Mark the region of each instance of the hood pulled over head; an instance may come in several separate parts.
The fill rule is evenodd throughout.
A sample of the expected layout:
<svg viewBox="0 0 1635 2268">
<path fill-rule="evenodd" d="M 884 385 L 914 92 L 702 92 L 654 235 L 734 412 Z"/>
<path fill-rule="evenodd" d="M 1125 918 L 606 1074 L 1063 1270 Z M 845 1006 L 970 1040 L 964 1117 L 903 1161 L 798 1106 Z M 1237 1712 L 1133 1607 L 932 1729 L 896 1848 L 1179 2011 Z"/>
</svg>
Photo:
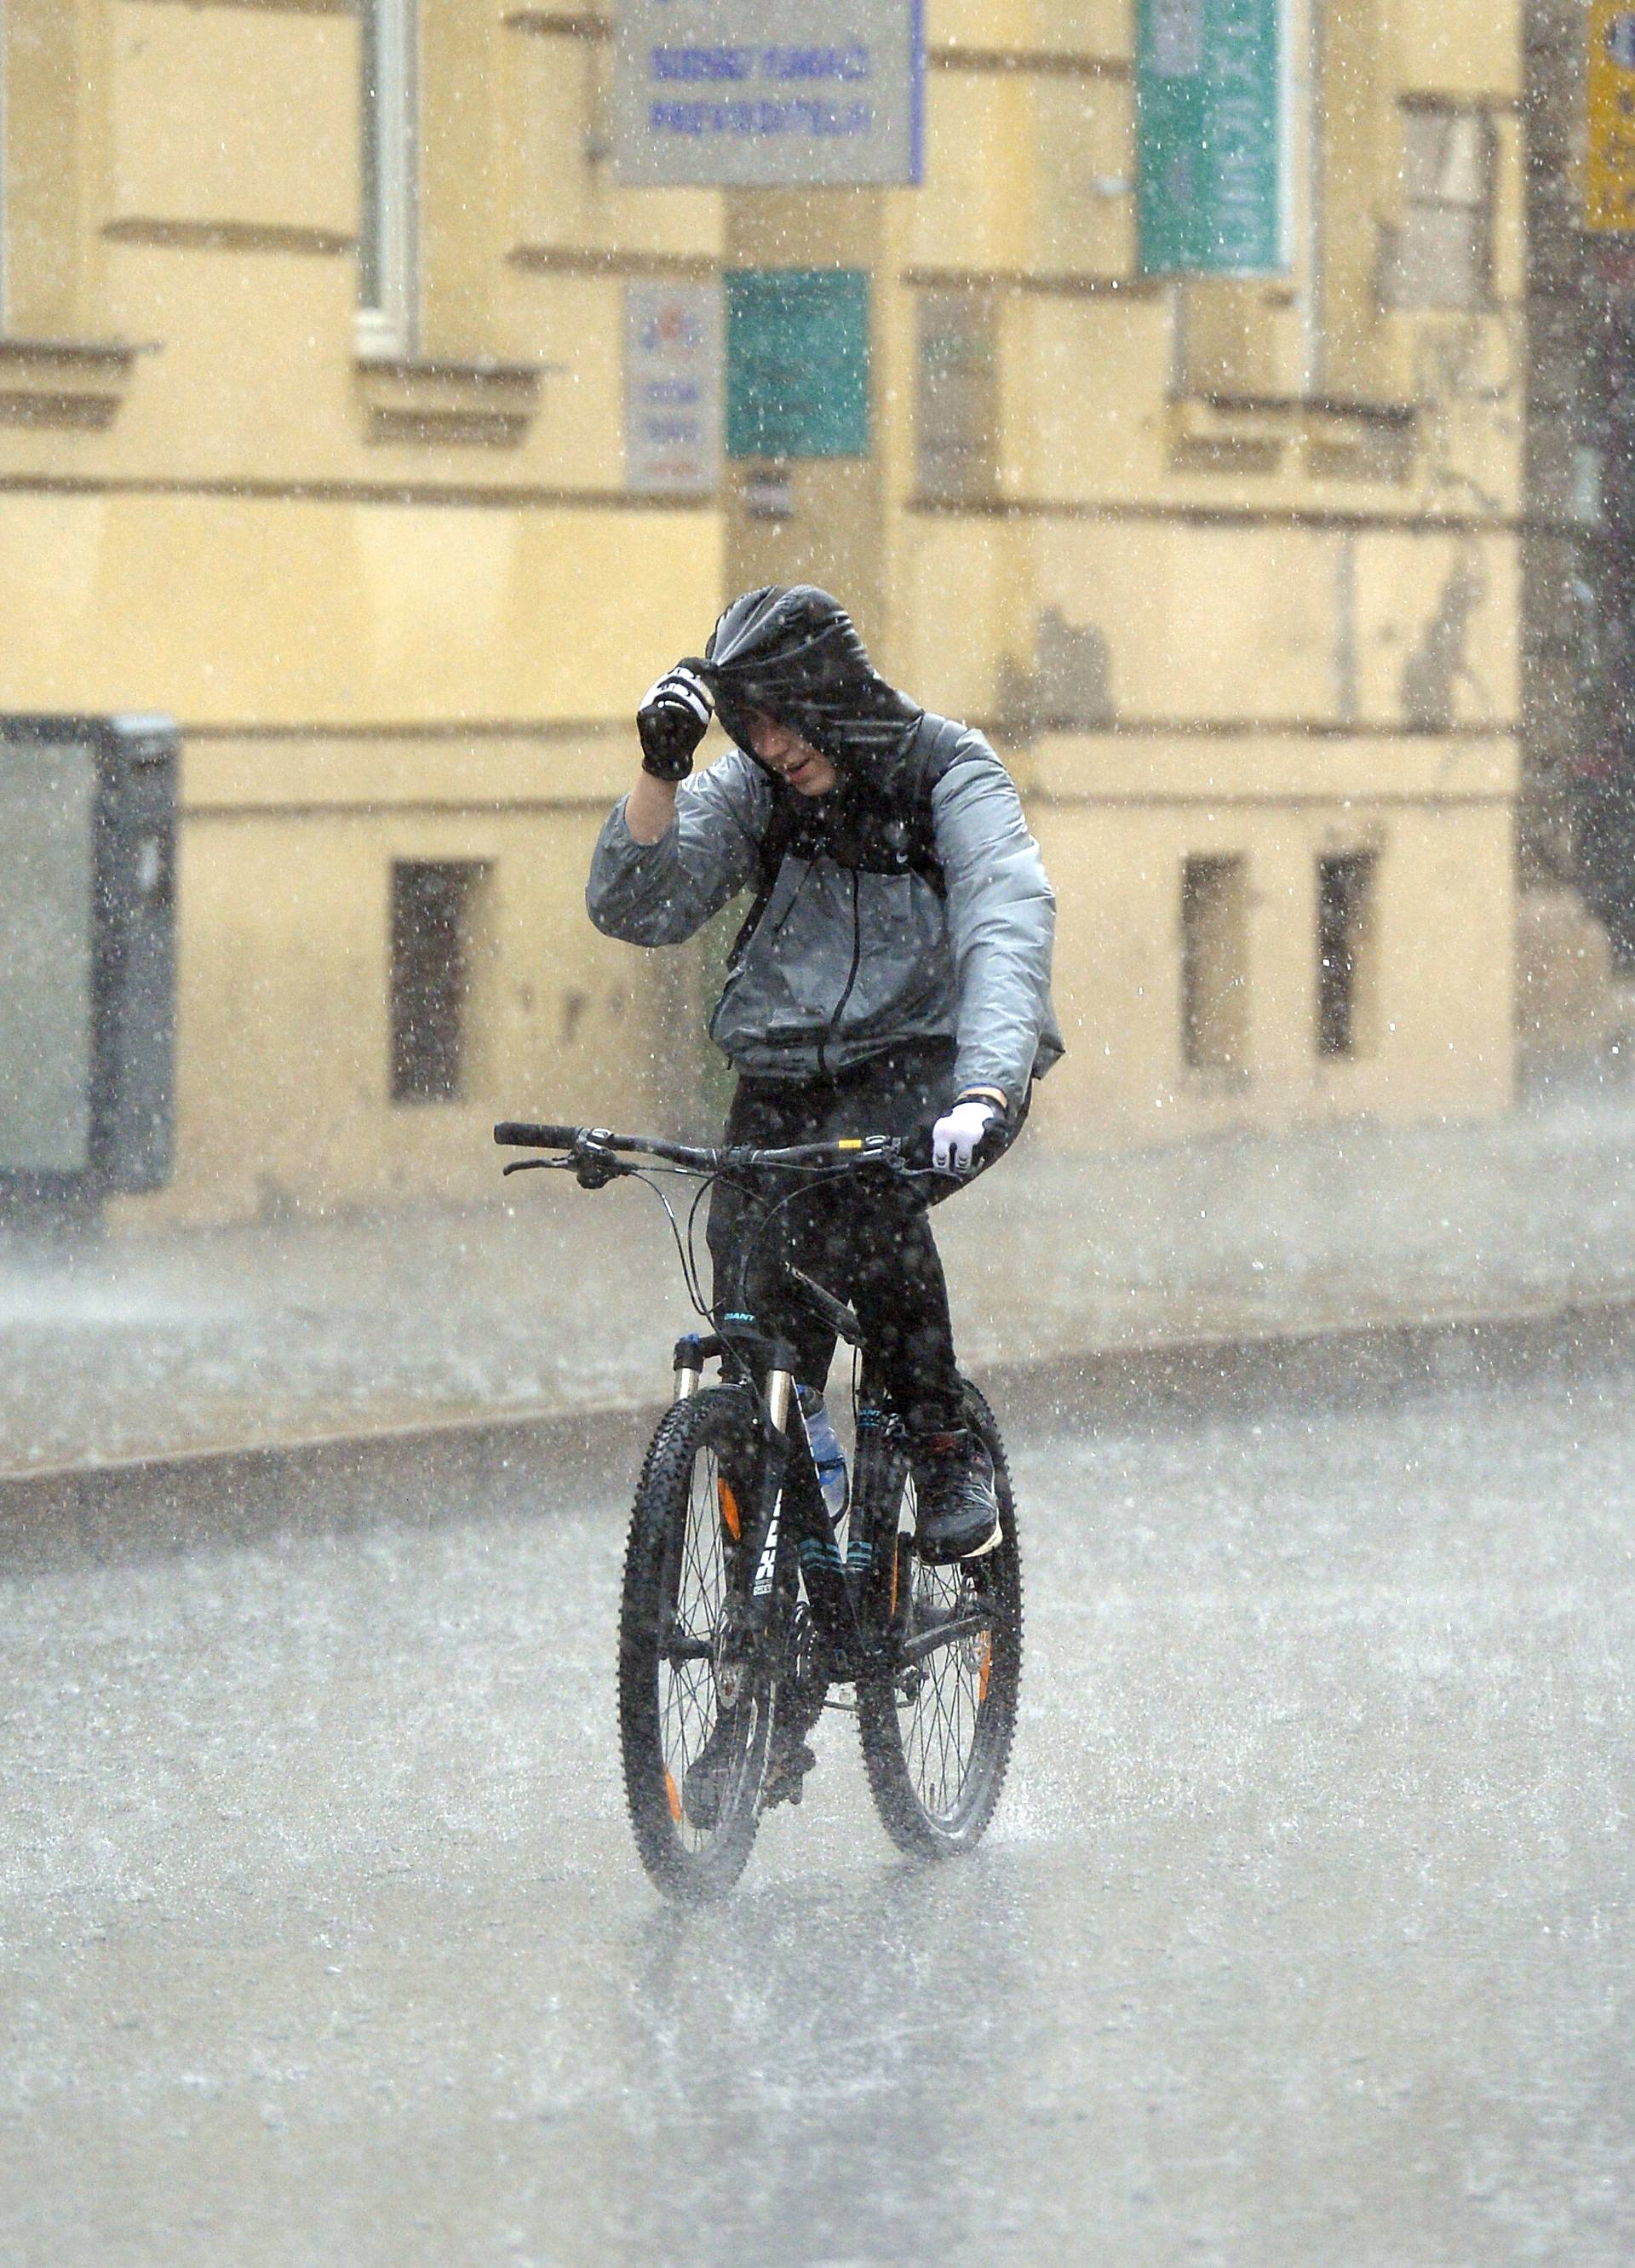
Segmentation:
<svg viewBox="0 0 1635 2268">
<path fill-rule="evenodd" d="M 910 730 L 923 711 L 876 674 L 850 615 L 835 598 L 814 585 L 765 586 L 736 598 L 721 615 L 708 643 L 700 673 L 711 690 L 721 725 L 743 752 L 754 758 L 747 725 L 750 712 L 761 711 L 788 725 L 832 762 L 845 778 L 882 789 L 904 751 Z"/>
</svg>

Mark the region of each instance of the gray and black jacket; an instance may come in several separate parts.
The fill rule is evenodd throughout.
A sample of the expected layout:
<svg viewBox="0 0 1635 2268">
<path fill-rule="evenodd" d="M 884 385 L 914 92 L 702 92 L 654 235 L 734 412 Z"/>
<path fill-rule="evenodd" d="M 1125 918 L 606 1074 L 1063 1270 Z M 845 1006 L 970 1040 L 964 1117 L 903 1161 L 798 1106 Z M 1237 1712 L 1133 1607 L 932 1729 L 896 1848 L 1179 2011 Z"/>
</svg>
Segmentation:
<svg viewBox="0 0 1635 2268">
<path fill-rule="evenodd" d="M 841 786 L 822 799 L 801 799 L 737 747 L 680 787 L 676 824 L 652 845 L 637 845 L 625 827 L 622 802 L 608 818 L 594 851 L 586 894 L 591 919 L 604 934 L 650 947 L 685 941 L 747 885 L 762 884 L 710 1025 L 711 1036 L 742 1072 L 794 1082 L 846 1070 L 907 1040 L 951 1038 L 957 1049 L 951 1094 L 972 1086 L 998 1086 L 1017 1103 L 1064 1050 L 1049 994 L 1055 901 L 1013 781 L 982 733 L 924 714 L 904 734 L 888 771 L 843 770 Z"/>
</svg>

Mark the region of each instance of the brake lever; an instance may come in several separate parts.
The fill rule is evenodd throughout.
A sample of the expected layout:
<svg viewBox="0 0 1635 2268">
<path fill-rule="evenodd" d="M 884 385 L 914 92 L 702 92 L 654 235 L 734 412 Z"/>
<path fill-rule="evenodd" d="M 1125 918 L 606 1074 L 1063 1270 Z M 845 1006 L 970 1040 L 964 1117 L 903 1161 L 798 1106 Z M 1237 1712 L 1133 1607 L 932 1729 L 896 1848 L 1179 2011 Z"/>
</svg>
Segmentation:
<svg viewBox="0 0 1635 2268">
<path fill-rule="evenodd" d="M 591 1143 L 577 1145 L 570 1159 L 563 1162 L 571 1167 L 580 1186 L 587 1189 L 601 1189 L 614 1179 L 633 1175 L 640 1169 Z"/>
<path fill-rule="evenodd" d="M 502 1169 L 502 1177 L 531 1170 L 560 1170 L 572 1172 L 581 1187 L 593 1189 L 601 1188 L 615 1179 L 634 1174 L 640 1169 L 604 1152 L 590 1148 L 578 1148 L 568 1156 L 551 1158 L 535 1158 L 509 1162 Z"/>
</svg>

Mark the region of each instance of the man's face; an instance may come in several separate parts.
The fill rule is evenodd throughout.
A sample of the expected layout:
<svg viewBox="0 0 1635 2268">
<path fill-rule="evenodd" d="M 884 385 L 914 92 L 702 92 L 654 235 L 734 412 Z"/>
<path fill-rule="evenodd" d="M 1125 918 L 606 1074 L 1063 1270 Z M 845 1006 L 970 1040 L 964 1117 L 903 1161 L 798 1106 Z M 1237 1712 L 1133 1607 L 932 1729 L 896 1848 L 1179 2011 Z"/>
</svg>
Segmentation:
<svg viewBox="0 0 1635 2268">
<path fill-rule="evenodd" d="M 829 792 L 838 784 L 839 774 L 832 762 L 786 725 L 763 712 L 753 711 L 747 715 L 746 727 L 751 747 L 757 757 L 804 797 L 819 797 Z"/>
</svg>

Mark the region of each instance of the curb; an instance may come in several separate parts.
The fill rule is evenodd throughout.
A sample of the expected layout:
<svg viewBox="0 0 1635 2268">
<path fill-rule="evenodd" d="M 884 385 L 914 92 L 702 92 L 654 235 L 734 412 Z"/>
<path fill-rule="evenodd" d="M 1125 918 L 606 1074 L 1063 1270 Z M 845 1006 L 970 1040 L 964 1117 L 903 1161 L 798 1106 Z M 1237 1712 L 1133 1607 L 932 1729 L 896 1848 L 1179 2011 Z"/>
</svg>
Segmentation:
<svg viewBox="0 0 1635 2268">
<path fill-rule="evenodd" d="M 645 1403 L 541 1413 L 481 1414 L 266 1444 L 210 1447 L 0 1477 L 0 1566 L 6 1573 L 236 1544 L 299 1533 L 331 1533 L 382 1519 L 425 1526 L 470 1517 L 474 1510 L 603 1510 L 622 1506 L 660 1404 Z M 1490 1385 L 1635 1355 L 1635 1293 L 1557 1304 L 1191 1338 L 995 1363 L 983 1367 L 981 1381 L 1009 1421 L 1125 1425 L 1223 1416 L 1297 1402 L 1317 1410 L 1390 1400 L 1451 1385 Z"/>
</svg>

